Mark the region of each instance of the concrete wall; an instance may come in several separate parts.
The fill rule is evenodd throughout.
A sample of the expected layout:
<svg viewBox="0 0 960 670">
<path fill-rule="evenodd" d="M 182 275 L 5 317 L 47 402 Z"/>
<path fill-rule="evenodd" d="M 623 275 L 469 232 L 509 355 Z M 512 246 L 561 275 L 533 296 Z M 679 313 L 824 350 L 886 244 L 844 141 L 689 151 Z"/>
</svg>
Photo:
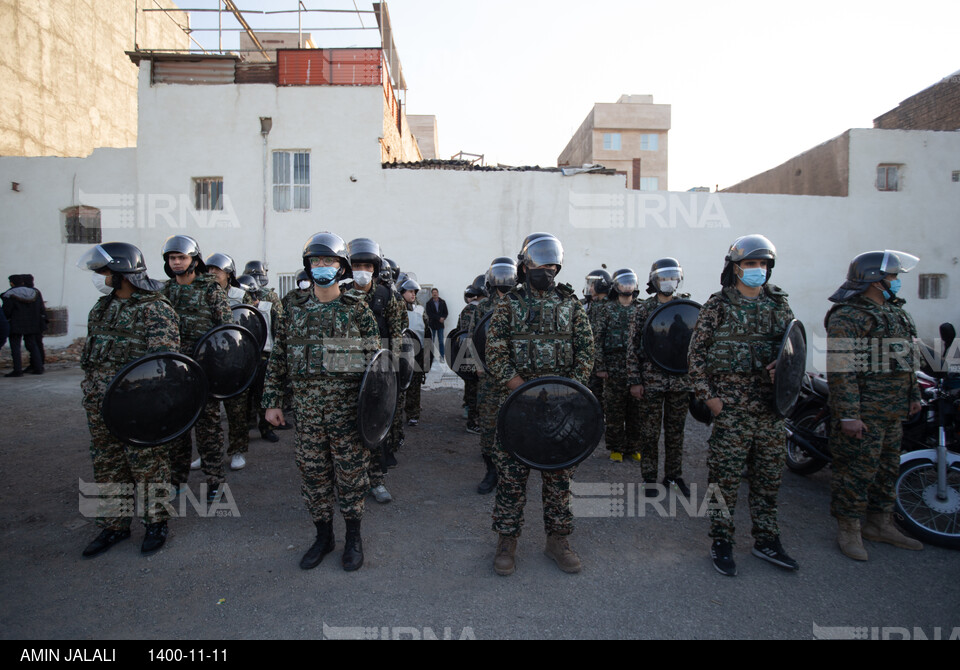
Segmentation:
<svg viewBox="0 0 960 670">
<path fill-rule="evenodd" d="M 423 159 L 430 160 L 439 158 L 438 152 L 439 148 L 438 136 L 437 117 L 433 115 L 411 115 L 407 117 L 411 132 L 415 138 Z"/>
<path fill-rule="evenodd" d="M 730 193 L 752 193 L 829 196 L 848 196 L 849 132 L 848 131 L 772 169 L 750 178 L 724 190 Z"/>
<path fill-rule="evenodd" d="M 898 107 L 874 119 L 874 127 L 885 129 L 934 130 L 954 131 L 960 129 L 960 72 L 957 72 L 934 85 L 901 102 Z"/>
<path fill-rule="evenodd" d="M 0 0 L 0 111 L 0 156 L 87 156 L 97 147 L 128 147 L 136 145 L 138 69 L 123 52 L 134 49 L 134 5 L 128 0 L 73 0 L 66 2 Z M 137 41 L 152 48 L 187 48 L 189 40 L 180 28 L 168 17 L 159 12 L 141 13 L 137 27 Z M 180 25 L 188 25 L 186 13 L 178 12 L 171 15 Z M 161 0 L 160 7 L 176 7 L 170 0 Z"/>
</svg>

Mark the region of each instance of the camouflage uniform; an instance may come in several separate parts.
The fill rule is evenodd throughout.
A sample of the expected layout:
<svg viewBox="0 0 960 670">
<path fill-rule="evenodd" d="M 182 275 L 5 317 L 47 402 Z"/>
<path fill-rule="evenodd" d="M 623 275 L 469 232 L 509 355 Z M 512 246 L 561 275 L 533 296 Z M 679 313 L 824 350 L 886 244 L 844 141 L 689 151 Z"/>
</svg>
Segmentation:
<svg viewBox="0 0 960 670">
<path fill-rule="evenodd" d="M 105 426 L 102 415 L 102 401 L 108 385 L 122 368 L 147 354 L 179 350 L 180 344 L 177 316 L 170 304 L 157 293 L 136 291 L 129 299 L 107 296 L 100 298 L 89 313 L 87 338 L 80 362 L 85 374 L 82 384 L 83 403 L 91 436 L 90 448 L 96 482 L 102 486 L 112 484 L 101 492 L 102 497 L 96 524 L 101 528 L 120 530 L 130 527 L 131 517 L 121 513 L 120 507 L 132 505 L 133 495 L 120 497 L 114 487 L 118 485 L 144 485 L 146 494 L 150 494 L 149 484 L 169 486 L 170 470 L 167 445 L 152 447 L 130 447 L 113 436 Z M 170 516 L 163 506 L 150 505 L 142 511 L 143 524 L 159 523 Z"/>
<path fill-rule="evenodd" d="M 263 409 L 281 408 L 286 380 L 292 382 L 296 417 L 295 459 L 301 475 L 301 492 L 314 522 L 331 522 L 336 498 L 345 521 L 361 521 L 368 484 L 367 471 L 368 451 L 361 442 L 357 426 L 357 401 L 361 379 L 369 359 L 379 348 L 379 331 L 374 317 L 358 291 L 347 291 L 330 303 L 320 303 L 313 292 L 292 298 L 281 317 L 268 367 L 262 404 Z"/>
<path fill-rule="evenodd" d="M 256 410 L 258 417 L 258 429 L 262 434 L 273 428 L 265 419 L 265 411 L 261 406 L 263 387 L 267 364 L 270 355 L 270 351 L 263 351 L 261 355 L 261 362 L 257 376 L 249 391 L 242 396 L 245 400 L 248 413 L 246 419 L 249 423 L 252 412 Z M 271 320 L 270 326 L 271 334 L 275 340 L 277 326 L 284 308 L 283 303 L 274 290 L 269 288 L 260 288 L 254 293 L 245 293 L 242 303 L 253 306 L 256 302 L 271 302 L 270 314 Z M 231 435 L 231 443 L 228 455 L 247 452 L 246 446 L 241 452 L 234 451 L 234 443 Z M 249 443 L 248 430 L 245 431 L 247 446 Z"/>
<path fill-rule="evenodd" d="M 380 338 L 381 347 L 386 347 L 389 338 L 389 348 L 399 360 L 402 350 L 402 334 L 409 322 L 404 301 L 396 292 L 386 287 L 375 284 L 370 291 L 362 295 L 375 318 Z M 381 453 L 369 452 L 369 481 L 372 489 L 384 484 L 385 472 Z M 395 411 L 394 420 L 384 446 L 389 452 L 396 452 L 400 443 L 404 438 L 402 423 L 402 417 Z M 402 394 L 397 395 L 397 409 L 403 405 Z M 377 303 L 382 301 L 382 309 Z"/>
<path fill-rule="evenodd" d="M 497 303 L 489 326 L 486 353 L 487 364 L 498 387 L 507 394 L 505 383 L 519 375 L 526 381 L 546 376 L 564 376 L 585 384 L 588 380 L 595 356 L 593 338 L 588 318 L 569 285 L 562 285 L 550 291 L 538 291 L 527 286 L 514 290 L 508 299 Z M 505 452 L 497 439 L 494 454 L 498 475 L 498 480 L 492 529 L 502 536 L 519 537 L 523 521 L 523 510 L 526 498 L 526 485 L 530 469 Z M 548 535 L 567 536 L 573 531 L 573 516 L 570 503 L 570 484 L 575 468 L 541 473 L 544 522 Z"/>
<path fill-rule="evenodd" d="M 640 426 L 638 435 L 641 455 L 641 468 L 643 480 L 652 483 L 658 480 L 659 442 L 662 422 L 664 435 L 664 471 L 666 479 L 674 481 L 682 477 L 683 444 L 685 424 L 689 406 L 689 394 L 692 389 L 689 375 L 677 375 L 667 373 L 646 359 L 642 342 L 643 328 L 651 314 L 662 305 L 657 294 L 640 303 L 634 315 L 630 330 L 627 361 L 630 386 L 643 385 L 644 393 L 639 403 Z M 672 299 L 689 299 L 689 294 L 673 294 Z"/>
<path fill-rule="evenodd" d="M 465 380 L 462 405 L 468 409 L 467 426 L 478 426 L 478 395 L 479 379 Z M 479 301 L 467 304 L 460 313 L 456 329 L 472 333 L 480 319 L 485 314 L 479 310 Z"/>
<path fill-rule="evenodd" d="M 767 365 L 773 362 L 787 327 L 794 317 L 785 293 L 775 286 L 766 285 L 757 299 L 747 299 L 734 287 L 727 287 L 711 296 L 701 310 L 690 344 L 688 355 L 689 373 L 697 398 L 703 401 L 718 397 L 723 403 L 722 411 L 714 419 L 708 454 L 709 482 L 718 486 L 726 507 L 726 514 L 721 510 L 711 511 L 710 537 L 735 544 L 733 516 L 744 466 L 750 486 L 749 503 L 752 521 L 752 535 L 758 543 L 778 538 L 777 501 L 785 458 L 783 422 L 774 409 L 774 391 Z"/>
<path fill-rule="evenodd" d="M 493 458 L 496 435 L 496 425 L 499 408 L 509 395 L 509 391 L 503 384 L 499 383 L 489 374 L 484 374 L 480 371 L 477 389 L 477 422 L 480 429 L 480 439 L 481 455 Z M 478 320 L 494 309 L 496 303 L 502 300 L 496 291 L 493 296 L 487 297 L 479 301 L 477 309 L 479 316 Z"/>
<path fill-rule="evenodd" d="M 905 301 L 897 298 L 880 306 L 864 296 L 857 296 L 830 309 L 825 319 L 828 342 L 827 363 L 831 417 L 830 446 L 833 457 L 833 471 L 831 512 L 832 516 L 858 519 L 866 513 L 886 513 L 893 512 L 902 436 L 902 421 L 907 418 L 910 404 L 921 400 L 915 372 L 919 357 L 914 343 L 917 333 L 913 320 L 902 307 Z M 840 419 L 860 419 L 866 426 L 862 439 L 845 435 L 840 428 Z"/>
<path fill-rule="evenodd" d="M 636 299 L 626 306 L 621 305 L 616 297 L 609 300 L 597 317 L 594 330 L 596 349 L 594 373 L 605 372 L 609 375 L 603 381 L 603 403 L 606 425 L 605 441 L 608 451 L 629 455 L 639 451 L 639 434 L 640 422 L 638 401 L 630 393 L 627 364 L 627 350 L 631 323 L 640 303 Z"/>
<path fill-rule="evenodd" d="M 181 286 L 173 279 L 168 281 L 162 291 L 176 311 L 179 320 L 181 352 L 191 357 L 197 341 L 212 328 L 233 321 L 226 294 L 212 276 L 200 273 L 190 284 Z M 220 419 L 220 400 L 209 400 L 195 425 L 197 448 L 208 485 L 218 484 L 224 480 L 223 458 L 224 454 L 223 437 Z M 170 444 L 170 460 L 172 481 L 176 485 L 186 483 L 189 476 L 192 447 L 189 433 Z"/>
<path fill-rule="evenodd" d="M 595 300 L 591 298 L 587 298 L 581 303 L 584 307 L 589 319 L 589 322 L 594 333 L 598 330 L 598 321 L 602 316 L 606 300 Z M 601 408 L 604 409 L 604 380 L 596 375 L 597 370 L 593 368 L 587 385 L 601 404 Z"/>
</svg>

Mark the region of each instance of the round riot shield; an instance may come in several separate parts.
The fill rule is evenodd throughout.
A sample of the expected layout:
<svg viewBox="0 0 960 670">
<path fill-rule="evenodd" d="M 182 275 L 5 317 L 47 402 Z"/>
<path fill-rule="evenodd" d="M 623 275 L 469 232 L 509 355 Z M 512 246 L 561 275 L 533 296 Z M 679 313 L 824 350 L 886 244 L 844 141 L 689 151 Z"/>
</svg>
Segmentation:
<svg viewBox="0 0 960 670">
<path fill-rule="evenodd" d="M 484 373 L 489 373 L 486 363 L 486 345 L 489 325 L 494 311 L 490 311 L 481 318 L 472 334 L 472 339 L 478 364 Z"/>
<path fill-rule="evenodd" d="M 804 325 L 798 320 L 794 319 L 788 326 L 786 331 L 777 356 L 774 380 L 774 396 L 775 408 L 781 417 L 786 417 L 791 414 L 797 402 L 806 372 L 806 339 Z"/>
<path fill-rule="evenodd" d="M 583 461 L 594 451 L 604 433 L 604 418 L 600 403 L 587 387 L 571 379 L 560 377 L 544 377 L 523 383 L 509 396 L 500 409 L 497 422 L 497 435 L 504 449 L 520 462 L 536 470 L 553 471 L 571 467 Z"/>
<path fill-rule="evenodd" d="M 223 400 L 235 397 L 243 393 L 253 382 L 256 377 L 260 360 L 261 346 L 255 335 L 245 328 L 236 324 L 223 324 L 212 329 L 202 336 L 195 346 L 193 356 L 207 376 L 210 394 L 214 399 Z"/>
<path fill-rule="evenodd" d="M 196 361 L 180 353 L 166 352 L 148 355 L 131 363 L 121 370 L 107 387 L 102 404 L 102 416 L 107 429 L 122 442 L 135 447 L 152 447 L 174 440 L 190 430 L 202 411 L 208 398 L 207 378 Z"/>
<path fill-rule="evenodd" d="M 231 307 L 234 323 L 247 329 L 255 336 L 260 345 L 261 352 L 266 343 L 268 332 L 268 326 L 265 318 L 259 310 L 251 305 L 239 304 Z"/>
<path fill-rule="evenodd" d="M 465 381 L 476 381 L 478 377 L 476 371 L 478 364 L 473 342 L 470 337 L 470 333 L 459 328 L 451 332 L 444 352 L 447 365 L 455 374 Z"/>
<path fill-rule="evenodd" d="M 407 390 L 412 383 L 415 374 L 422 371 L 423 351 L 423 343 L 419 335 L 411 329 L 407 329 L 402 332 L 401 353 L 398 363 L 398 384 L 401 391 Z"/>
<path fill-rule="evenodd" d="M 397 406 L 398 382 L 396 359 L 390 350 L 381 350 L 373 358 L 367 368 L 362 379 L 358 399 L 358 429 L 363 445 L 372 450 L 379 448 L 389 433 Z"/>
<path fill-rule="evenodd" d="M 689 343 L 698 318 L 701 305 L 691 300 L 675 299 L 660 306 L 649 316 L 642 330 L 642 338 L 644 354 L 654 365 L 670 374 L 684 374 L 688 372 L 687 356 Z"/>
</svg>

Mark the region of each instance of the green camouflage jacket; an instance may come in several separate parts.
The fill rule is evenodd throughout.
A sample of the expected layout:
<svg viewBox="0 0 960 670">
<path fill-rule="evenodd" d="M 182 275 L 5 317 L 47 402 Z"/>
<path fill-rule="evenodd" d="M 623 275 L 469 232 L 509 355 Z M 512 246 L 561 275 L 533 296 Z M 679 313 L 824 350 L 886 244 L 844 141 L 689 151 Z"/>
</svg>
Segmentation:
<svg viewBox="0 0 960 670">
<path fill-rule="evenodd" d="M 112 295 L 101 297 L 90 311 L 88 318 L 87 337 L 80 361 L 83 370 L 114 375 L 128 364 L 148 354 L 168 351 L 177 353 L 180 349 L 178 319 L 176 313 L 168 301 L 158 293 L 137 291 L 129 298 L 121 299 Z"/>
<path fill-rule="evenodd" d="M 181 286 L 174 279 L 170 279 L 162 290 L 162 294 L 172 305 L 178 315 L 180 332 L 181 352 L 191 356 L 198 340 L 211 329 L 222 324 L 234 322 L 226 293 L 211 275 L 199 274 L 190 284 Z"/>
<path fill-rule="evenodd" d="M 630 329 L 635 314 L 641 303 L 636 299 L 626 306 L 621 305 L 617 298 L 607 301 L 602 310 L 598 310 L 596 321 L 592 324 L 596 351 L 594 372 L 607 372 L 614 376 L 625 376 L 627 372 L 627 357 Z"/>
</svg>

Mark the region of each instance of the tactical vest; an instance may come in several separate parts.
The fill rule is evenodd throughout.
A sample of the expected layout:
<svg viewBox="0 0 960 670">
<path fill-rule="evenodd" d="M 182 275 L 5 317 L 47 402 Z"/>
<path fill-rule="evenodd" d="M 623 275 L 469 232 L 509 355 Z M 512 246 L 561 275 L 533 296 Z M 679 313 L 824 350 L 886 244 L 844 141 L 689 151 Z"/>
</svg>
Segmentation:
<svg viewBox="0 0 960 670">
<path fill-rule="evenodd" d="M 219 315 L 214 315 L 208 300 L 209 291 L 222 290 L 209 275 L 198 275 L 191 284 L 183 286 L 178 285 L 174 279 L 169 280 L 163 290 L 163 294 L 172 304 L 178 316 L 182 351 L 192 354 L 192 348 L 201 337 L 211 329 L 219 324 Z"/>
<path fill-rule="evenodd" d="M 561 288 L 543 298 L 530 297 L 525 288 L 516 291 L 507 303 L 511 311 L 510 347 L 518 373 L 522 376 L 544 373 L 560 373 L 571 368 L 574 363 L 573 338 L 573 323 L 576 306 L 576 301 Z"/>
<path fill-rule="evenodd" d="M 354 291 L 341 295 L 340 299 L 326 304 L 318 302 L 311 295 L 301 296 L 291 301 L 287 322 L 286 354 L 288 375 L 295 380 L 324 378 L 359 379 L 365 370 L 366 365 L 361 334 L 356 319 L 356 306 L 361 298 Z"/>
<path fill-rule="evenodd" d="M 920 359 L 915 340 L 917 332 L 914 322 L 907 312 L 893 302 L 882 306 L 854 301 L 834 305 L 828 312 L 824 320 L 825 327 L 829 329 L 829 321 L 833 315 L 843 308 L 853 309 L 869 315 L 872 328 L 865 335 L 855 338 L 843 352 L 853 355 L 853 360 L 861 363 L 858 367 L 859 374 L 874 375 L 895 372 L 910 372 L 915 371 Z"/>
<path fill-rule="evenodd" d="M 738 373 L 743 374 L 760 373 L 774 361 L 790 318 L 790 311 L 783 294 L 766 286 L 756 300 L 748 300 L 739 295 L 736 288 L 729 287 L 713 295 L 719 298 L 724 306 L 724 318 L 713 334 L 713 343 L 706 355 L 707 370 L 712 373 Z"/>
<path fill-rule="evenodd" d="M 636 301 L 627 306 L 623 306 L 614 301 L 606 306 L 606 328 L 604 334 L 604 340 L 601 344 L 605 354 L 623 353 L 628 345 L 631 322 L 635 314 L 638 303 Z"/>
<path fill-rule="evenodd" d="M 110 307 L 117 299 L 111 295 L 101 298 L 93 310 L 84 349 L 81 358 L 81 367 L 85 369 L 92 367 L 106 367 L 119 368 L 146 355 L 148 343 L 143 328 L 142 308 L 146 305 L 163 299 L 158 293 L 151 293 L 132 298 L 120 304 L 120 309 L 112 313 Z M 121 323 L 129 324 L 125 328 Z"/>
<path fill-rule="evenodd" d="M 376 285 L 369 295 L 369 306 L 374 315 L 379 331 L 383 348 L 390 348 L 391 335 L 386 313 L 387 306 L 392 299 L 392 291 L 383 285 Z"/>
</svg>

